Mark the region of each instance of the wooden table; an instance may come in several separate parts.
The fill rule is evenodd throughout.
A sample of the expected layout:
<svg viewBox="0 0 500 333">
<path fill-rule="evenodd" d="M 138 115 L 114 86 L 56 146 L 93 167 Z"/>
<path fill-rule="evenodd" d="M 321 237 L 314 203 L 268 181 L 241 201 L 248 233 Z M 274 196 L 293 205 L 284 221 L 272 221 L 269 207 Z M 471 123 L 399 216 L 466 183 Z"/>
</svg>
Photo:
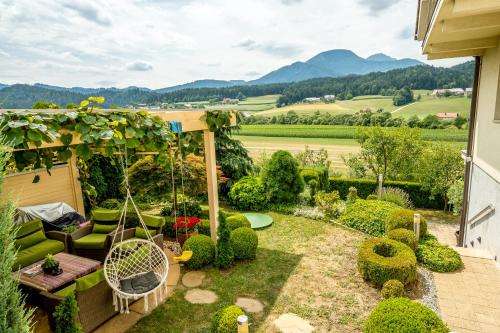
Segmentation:
<svg viewBox="0 0 500 333">
<path fill-rule="evenodd" d="M 22 284 L 38 290 L 50 292 L 67 284 L 79 278 L 95 271 L 101 266 L 101 263 L 98 261 L 70 254 L 62 252 L 53 256 L 59 262 L 59 266 L 63 271 L 60 275 L 54 276 L 43 273 L 41 266 L 44 261 L 43 259 L 31 265 L 25 267 L 13 273 L 18 281 Z M 36 275 L 32 276 L 25 274 L 26 271 L 39 266 L 40 273 Z"/>
</svg>

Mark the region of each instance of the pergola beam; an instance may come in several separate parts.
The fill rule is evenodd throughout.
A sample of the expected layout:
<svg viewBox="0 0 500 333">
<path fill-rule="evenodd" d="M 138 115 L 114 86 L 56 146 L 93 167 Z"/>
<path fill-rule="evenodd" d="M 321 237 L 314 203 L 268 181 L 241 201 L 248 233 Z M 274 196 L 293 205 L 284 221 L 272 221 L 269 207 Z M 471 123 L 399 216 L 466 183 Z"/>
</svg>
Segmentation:
<svg viewBox="0 0 500 333">
<path fill-rule="evenodd" d="M 496 12 L 492 13 L 484 14 L 470 17 L 463 17 L 451 18 L 443 20 L 442 25 L 442 32 L 461 32 L 480 29 L 482 30 L 487 29 L 492 29 L 500 27 L 500 12 Z"/>
<path fill-rule="evenodd" d="M 427 59 L 430 60 L 434 60 L 452 58 L 464 57 L 475 56 L 482 56 L 484 53 L 484 49 L 474 49 L 472 50 L 459 51 L 455 51 L 436 53 L 432 53 L 427 55 Z"/>
<path fill-rule="evenodd" d="M 492 48 L 497 47 L 498 43 L 498 38 L 493 37 L 491 38 L 486 38 L 469 40 L 465 40 L 449 42 L 433 43 L 429 45 L 429 53 L 438 53 L 455 52 L 473 50 Z"/>
</svg>

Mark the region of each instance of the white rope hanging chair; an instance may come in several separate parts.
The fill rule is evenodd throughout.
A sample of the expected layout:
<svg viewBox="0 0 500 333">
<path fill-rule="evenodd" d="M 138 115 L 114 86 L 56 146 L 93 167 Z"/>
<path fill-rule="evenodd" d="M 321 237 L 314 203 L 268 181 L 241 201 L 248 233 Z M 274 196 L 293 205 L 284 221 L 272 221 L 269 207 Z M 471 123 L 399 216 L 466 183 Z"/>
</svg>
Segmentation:
<svg viewBox="0 0 500 333">
<path fill-rule="evenodd" d="M 124 168 L 126 188 L 126 199 L 120 217 L 117 230 L 114 234 L 113 239 L 113 245 L 104 262 L 104 273 L 106 281 L 113 290 L 113 302 L 115 309 L 121 313 L 129 313 L 129 300 L 136 300 L 142 297 L 144 298 L 144 311 L 147 312 L 149 307 L 148 300 L 148 295 L 153 295 L 156 307 L 158 304 L 158 295 L 161 299 L 167 291 L 167 279 L 169 267 L 168 259 L 162 248 L 155 244 L 149 231 L 131 195 L 128 184 L 128 175 L 127 168 L 122 165 Z M 129 201 L 131 202 L 139 221 L 139 226 L 143 228 L 146 235 L 146 239 L 135 239 L 123 240 L 123 233 L 125 226 Z"/>
</svg>

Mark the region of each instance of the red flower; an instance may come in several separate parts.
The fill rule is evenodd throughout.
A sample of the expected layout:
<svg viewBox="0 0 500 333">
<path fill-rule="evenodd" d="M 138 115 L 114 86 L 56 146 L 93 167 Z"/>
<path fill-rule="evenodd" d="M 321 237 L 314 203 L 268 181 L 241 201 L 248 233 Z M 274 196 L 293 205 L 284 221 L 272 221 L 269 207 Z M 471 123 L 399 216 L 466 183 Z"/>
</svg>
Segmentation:
<svg viewBox="0 0 500 333">
<path fill-rule="evenodd" d="M 182 216 L 177 219 L 175 224 L 173 225 L 174 229 L 183 229 L 187 228 L 188 229 L 192 228 L 197 225 L 200 221 L 200 219 L 195 217 L 189 217 L 187 218 L 183 216 Z"/>
</svg>

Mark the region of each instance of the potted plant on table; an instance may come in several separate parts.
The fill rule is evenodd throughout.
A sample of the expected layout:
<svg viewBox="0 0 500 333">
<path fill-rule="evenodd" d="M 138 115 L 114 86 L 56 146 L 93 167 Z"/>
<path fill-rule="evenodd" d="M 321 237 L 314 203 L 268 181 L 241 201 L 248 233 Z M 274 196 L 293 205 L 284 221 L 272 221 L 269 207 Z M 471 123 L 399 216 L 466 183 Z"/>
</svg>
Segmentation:
<svg viewBox="0 0 500 333">
<path fill-rule="evenodd" d="M 42 265 L 42 269 L 45 274 L 53 275 L 54 276 L 58 275 L 62 273 L 62 269 L 59 267 L 59 263 L 54 257 L 52 254 L 48 254 L 45 259 L 45 260 Z"/>
<path fill-rule="evenodd" d="M 173 226 L 176 231 L 177 237 L 181 247 L 187 239 L 195 235 L 198 235 L 198 229 L 197 227 L 201 220 L 195 217 L 188 217 L 180 216 L 176 221 Z"/>
</svg>

